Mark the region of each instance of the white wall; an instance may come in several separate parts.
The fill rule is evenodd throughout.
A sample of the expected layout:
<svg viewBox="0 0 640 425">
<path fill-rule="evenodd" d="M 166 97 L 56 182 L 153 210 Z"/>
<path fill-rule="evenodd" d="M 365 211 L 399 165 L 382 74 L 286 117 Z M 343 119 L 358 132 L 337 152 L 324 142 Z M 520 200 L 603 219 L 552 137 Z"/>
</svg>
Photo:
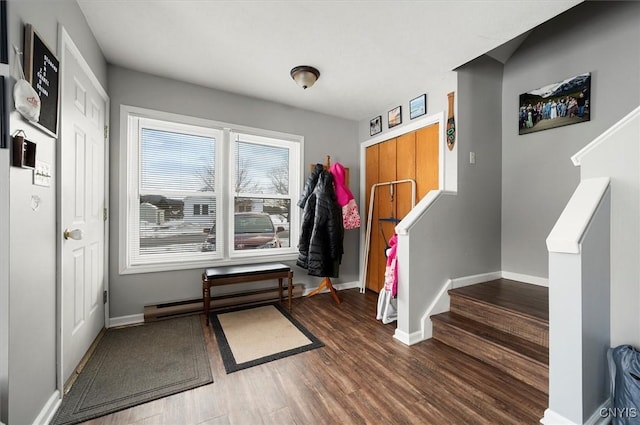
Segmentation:
<svg viewBox="0 0 640 425">
<path fill-rule="evenodd" d="M 611 232 L 612 236 L 611 253 L 611 343 L 613 347 L 623 344 L 629 344 L 640 347 L 640 282 L 640 188 L 640 106 L 622 126 L 616 126 L 611 133 L 597 139 L 595 147 L 581 157 L 579 170 L 582 178 L 601 177 L 611 177 L 612 215 Z"/>
<path fill-rule="evenodd" d="M 9 249 L 9 259 L 0 261 L 0 297 L 8 292 L 8 380 L 6 395 L 3 381 L 1 420 L 9 425 L 33 423 L 57 389 L 56 374 L 56 236 L 56 200 L 55 185 L 56 141 L 31 125 L 14 112 L 11 117 L 10 130 L 24 129 L 29 139 L 38 142 L 37 159 L 51 163 L 54 173 L 51 188 L 45 188 L 32 185 L 32 171 L 10 167 L 8 151 L 0 152 L 0 219 L 5 223 L 5 201 L 9 196 L 8 223 L 10 230 L 8 239 L 0 238 L 0 244 L 9 244 L 0 248 L 0 254 Z M 53 2 L 9 0 L 8 5 L 8 33 L 10 45 L 23 46 L 23 25 L 31 22 L 38 33 L 53 50 L 57 51 L 58 23 L 64 25 L 103 84 L 106 82 L 106 65 L 99 48 L 75 0 L 61 0 Z M 33 196 L 40 199 L 39 209 L 33 210 L 32 204 Z M 8 274 L 8 289 L 1 275 L 6 269 Z M 15 58 L 11 53 L 10 60 L 12 64 Z M 8 261 L 8 268 L 1 267 Z M 6 341 L 0 340 L 1 347 Z M 0 330 L 0 338 L 5 338 Z"/>
<path fill-rule="evenodd" d="M 310 163 L 324 162 L 326 155 L 331 155 L 333 163 L 338 161 L 350 169 L 350 185 L 357 200 L 359 195 L 359 152 L 357 142 L 357 122 L 306 111 L 276 103 L 247 97 L 142 73 L 114 66 L 109 66 L 109 83 L 111 103 L 111 157 L 110 177 L 111 190 L 110 199 L 111 220 L 110 235 L 111 240 L 110 267 L 110 318 L 143 313 L 144 305 L 197 298 L 201 297 L 201 269 L 167 272 L 118 275 L 118 239 L 119 184 L 120 168 L 117 160 L 126 141 L 120 140 L 120 108 L 122 104 L 174 113 L 304 136 L 305 171 Z M 346 231 L 344 242 L 345 252 L 340 270 L 340 278 L 332 280 L 336 283 L 358 281 L 358 235 L 356 231 Z M 305 269 L 294 267 L 294 283 L 302 283 L 309 288 L 317 287 L 321 279 L 308 276 Z M 233 286 L 224 290 L 238 291 Z"/>
<path fill-rule="evenodd" d="M 502 117 L 502 270 L 545 278 L 549 275 L 545 239 L 579 181 L 579 170 L 571 164 L 571 156 L 637 106 L 640 102 L 640 48 L 621 48 L 640 38 L 640 3 L 608 1 L 604 2 L 585 2 L 534 30 L 504 66 L 502 93 L 503 110 Z M 592 121 L 518 136 L 518 95 L 583 72 L 591 72 Z"/>
</svg>

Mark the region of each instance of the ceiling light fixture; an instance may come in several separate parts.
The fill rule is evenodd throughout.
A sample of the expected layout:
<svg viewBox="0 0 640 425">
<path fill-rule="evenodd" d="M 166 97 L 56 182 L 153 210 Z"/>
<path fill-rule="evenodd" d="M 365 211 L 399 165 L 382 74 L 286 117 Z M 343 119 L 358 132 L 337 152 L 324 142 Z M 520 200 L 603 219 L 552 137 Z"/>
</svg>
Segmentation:
<svg viewBox="0 0 640 425">
<path fill-rule="evenodd" d="M 312 86 L 320 76 L 320 72 L 316 68 L 309 66 L 295 66 L 290 72 L 291 76 L 296 83 L 304 89 Z"/>
</svg>

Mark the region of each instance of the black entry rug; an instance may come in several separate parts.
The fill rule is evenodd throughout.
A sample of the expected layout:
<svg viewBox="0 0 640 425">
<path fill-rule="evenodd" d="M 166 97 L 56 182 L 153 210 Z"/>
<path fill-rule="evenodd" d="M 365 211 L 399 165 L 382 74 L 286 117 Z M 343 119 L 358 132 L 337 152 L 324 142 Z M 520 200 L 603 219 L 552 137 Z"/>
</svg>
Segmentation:
<svg viewBox="0 0 640 425">
<path fill-rule="evenodd" d="M 61 407 L 51 423 L 53 425 L 75 424 L 213 382 L 202 326 L 198 315 L 160 321 L 137 326 L 107 330 L 67 395 L 63 397 Z"/>
<path fill-rule="evenodd" d="M 223 361 L 227 374 L 289 356 L 324 346 L 324 344 L 296 320 L 278 304 L 246 307 L 210 314 L 210 321 L 216 336 Z"/>
</svg>

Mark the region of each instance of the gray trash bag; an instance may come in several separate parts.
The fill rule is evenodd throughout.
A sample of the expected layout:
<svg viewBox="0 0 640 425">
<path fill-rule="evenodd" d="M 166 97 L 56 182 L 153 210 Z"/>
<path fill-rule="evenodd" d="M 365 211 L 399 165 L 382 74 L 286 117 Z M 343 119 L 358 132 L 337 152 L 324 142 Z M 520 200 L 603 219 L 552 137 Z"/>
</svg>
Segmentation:
<svg viewBox="0 0 640 425">
<path fill-rule="evenodd" d="M 612 420 L 612 425 L 640 425 L 640 351 L 629 345 L 621 345 L 615 348 L 610 348 L 607 353 L 611 382 L 612 407 L 606 413 Z"/>
</svg>

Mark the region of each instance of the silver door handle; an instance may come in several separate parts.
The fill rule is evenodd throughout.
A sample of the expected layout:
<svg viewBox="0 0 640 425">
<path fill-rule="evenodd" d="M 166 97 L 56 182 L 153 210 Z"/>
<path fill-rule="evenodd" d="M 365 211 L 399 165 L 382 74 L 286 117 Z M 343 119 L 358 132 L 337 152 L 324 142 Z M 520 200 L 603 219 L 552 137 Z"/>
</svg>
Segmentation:
<svg viewBox="0 0 640 425">
<path fill-rule="evenodd" d="M 77 240 L 81 240 L 83 237 L 83 233 L 81 229 L 77 229 L 71 230 L 67 228 L 66 230 L 65 228 L 63 235 L 65 240 L 72 239 Z"/>
</svg>

